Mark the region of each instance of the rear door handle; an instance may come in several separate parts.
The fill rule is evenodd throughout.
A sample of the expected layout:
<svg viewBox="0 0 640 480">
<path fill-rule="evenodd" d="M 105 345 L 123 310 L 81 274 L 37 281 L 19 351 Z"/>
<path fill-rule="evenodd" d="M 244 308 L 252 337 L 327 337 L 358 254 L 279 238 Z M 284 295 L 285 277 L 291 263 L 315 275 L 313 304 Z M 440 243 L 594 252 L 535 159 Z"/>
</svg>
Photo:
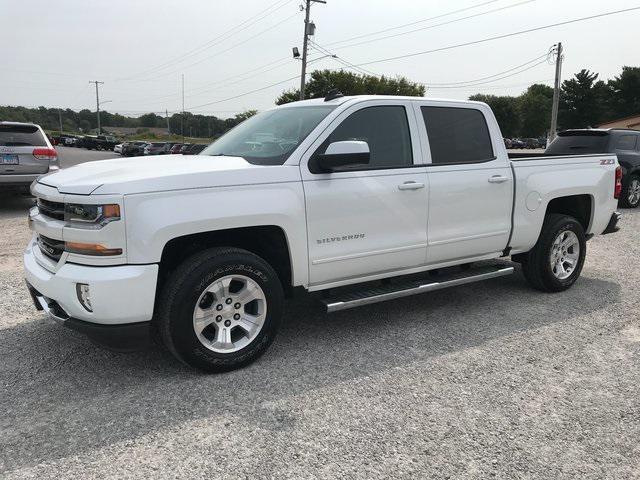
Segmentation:
<svg viewBox="0 0 640 480">
<path fill-rule="evenodd" d="M 491 183 L 503 183 L 509 180 L 510 179 L 506 176 L 496 175 L 489 177 L 488 182 Z"/>
<path fill-rule="evenodd" d="M 412 181 L 409 181 L 402 184 L 398 185 L 398 189 L 401 190 L 415 190 L 420 189 L 425 187 L 425 184 Z"/>
</svg>

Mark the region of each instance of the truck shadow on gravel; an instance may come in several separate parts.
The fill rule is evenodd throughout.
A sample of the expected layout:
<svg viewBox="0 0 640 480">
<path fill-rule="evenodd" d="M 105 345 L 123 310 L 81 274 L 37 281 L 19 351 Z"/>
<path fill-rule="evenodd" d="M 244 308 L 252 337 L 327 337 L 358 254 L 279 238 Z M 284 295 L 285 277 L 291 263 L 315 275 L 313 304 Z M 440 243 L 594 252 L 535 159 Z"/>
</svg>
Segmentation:
<svg viewBox="0 0 640 480">
<path fill-rule="evenodd" d="M 1 472 L 83 453 L 203 418 L 232 417 L 255 428 L 270 430 L 286 429 L 297 420 L 289 414 L 273 415 L 268 406 L 296 395 L 427 360 L 433 357 L 466 349 L 561 322 L 581 324 L 588 313 L 604 309 L 620 300 L 620 286 L 616 283 L 583 276 L 569 292 L 553 295 L 536 292 L 528 288 L 520 274 L 485 282 L 369 306 L 328 316 L 312 298 L 305 297 L 289 302 L 285 317 L 285 323 L 271 349 L 256 363 L 242 370 L 220 375 L 200 374 L 178 363 L 158 348 L 131 354 L 115 353 L 100 349 L 81 337 L 34 314 L 34 320 L 2 331 L 0 338 L 0 380 L 3 386 L 0 401 L 3 412 L 0 422 Z"/>
<path fill-rule="evenodd" d="M 15 192 L 9 192 L 5 193 L 0 193 L 0 219 L 22 217 L 26 218 L 30 208 L 34 205 L 34 198 L 26 194 Z"/>
</svg>

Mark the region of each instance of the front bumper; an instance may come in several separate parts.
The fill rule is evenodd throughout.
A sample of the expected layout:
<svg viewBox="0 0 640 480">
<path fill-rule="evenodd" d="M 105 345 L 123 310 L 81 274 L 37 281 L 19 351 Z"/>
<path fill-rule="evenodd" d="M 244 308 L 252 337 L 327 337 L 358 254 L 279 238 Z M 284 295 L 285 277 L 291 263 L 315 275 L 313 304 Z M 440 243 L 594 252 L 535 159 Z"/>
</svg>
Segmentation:
<svg viewBox="0 0 640 480">
<path fill-rule="evenodd" d="M 612 215 L 608 224 L 604 231 L 602 233 L 603 235 L 606 234 L 614 233 L 620 230 L 618 223 L 622 215 L 622 214 L 618 212 L 614 212 Z"/>
<path fill-rule="evenodd" d="M 118 325 L 150 321 L 153 315 L 158 268 L 156 264 L 144 265 L 90 266 L 66 263 L 52 267 L 45 262 L 37 244 L 32 239 L 25 252 L 23 258 L 26 282 L 48 303 L 54 302 L 67 317 L 99 325 Z M 77 297 L 76 287 L 78 283 L 89 285 L 92 311 L 86 310 Z"/>
<path fill-rule="evenodd" d="M 50 318 L 67 327 L 85 335 L 95 342 L 114 350 L 123 351 L 134 351 L 145 347 L 151 344 L 151 321 L 126 324 L 106 325 L 93 323 L 69 317 L 55 300 L 48 299 L 38 292 L 27 281 L 27 287 L 37 309 L 45 312 Z"/>
</svg>

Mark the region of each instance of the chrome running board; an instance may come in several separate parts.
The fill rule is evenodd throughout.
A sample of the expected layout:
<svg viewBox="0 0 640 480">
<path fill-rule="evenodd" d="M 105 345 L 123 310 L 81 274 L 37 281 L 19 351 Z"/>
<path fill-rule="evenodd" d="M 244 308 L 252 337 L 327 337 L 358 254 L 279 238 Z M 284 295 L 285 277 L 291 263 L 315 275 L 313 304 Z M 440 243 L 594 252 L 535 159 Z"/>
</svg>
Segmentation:
<svg viewBox="0 0 640 480">
<path fill-rule="evenodd" d="M 514 267 L 500 267 L 485 267 L 480 269 L 468 271 L 452 276 L 444 276 L 441 280 L 424 283 L 414 282 L 386 286 L 367 290 L 346 293 L 343 297 L 329 298 L 321 300 L 326 305 L 327 313 L 339 311 L 366 305 L 400 298 L 423 293 L 500 277 L 514 273 Z"/>
</svg>

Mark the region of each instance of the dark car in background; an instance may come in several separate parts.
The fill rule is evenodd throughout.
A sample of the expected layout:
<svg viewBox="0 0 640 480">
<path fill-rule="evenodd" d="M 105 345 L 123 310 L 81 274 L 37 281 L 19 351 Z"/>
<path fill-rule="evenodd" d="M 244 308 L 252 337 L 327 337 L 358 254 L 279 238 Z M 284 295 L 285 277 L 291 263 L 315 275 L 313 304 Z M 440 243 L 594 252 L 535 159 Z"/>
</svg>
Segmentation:
<svg viewBox="0 0 640 480">
<path fill-rule="evenodd" d="M 150 142 L 144 149 L 143 155 L 160 155 L 165 154 L 166 143 L 164 142 Z"/>
<path fill-rule="evenodd" d="M 574 129 L 560 132 L 546 150 L 544 155 L 564 155 L 587 154 L 615 153 L 622 168 L 622 193 L 620 199 L 621 206 L 629 208 L 636 208 L 640 203 L 640 131 L 624 129 Z"/>
<path fill-rule="evenodd" d="M 208 145 L 202 144 L 192 144 L 187 146 L 185 150 L 181 152 L 184 155 L 196 155 L 203 151 Z"/>
<path fill-rule="evenodd" d="M 92 136 L 90 135 L 86 135 L 79 140 L 77 146 L 85 148 L 89 150 L 102 150 L 113 151 L 113 149 L 118 142 L 113 136 L 103 135 Z"/>
<path fill-rule="evenodd" d="M 179 154 L 184 145 L 181 143 L 175 143 L 171 148 L 169 152 L 171 154 Z"/>
<path fill-rule="evenodd" d="M 542 144 L 538 138 L 526 138 L 522 140 L 525 144 L 525 148 L 529 149 L 533 149 L 544 148 L 544 144 Z"/>
<path fill-rule="evenodd" d="M 150 143 L 145 141 L 134 141 L 130 142 L 123 143 L 122 152 L 122 156 L 140 156 L 144 155 L 144 150 L 147 145 L 150 145 Z"/>
<path fill-rule="evenodd" d="M 178 145 L 177 144 L 176 142 L 167 142 L 164 144 L 164 148 L 162 153 L 160 154 L 170 154 L 172 149 L 174 145 Z"/>
</svg>

